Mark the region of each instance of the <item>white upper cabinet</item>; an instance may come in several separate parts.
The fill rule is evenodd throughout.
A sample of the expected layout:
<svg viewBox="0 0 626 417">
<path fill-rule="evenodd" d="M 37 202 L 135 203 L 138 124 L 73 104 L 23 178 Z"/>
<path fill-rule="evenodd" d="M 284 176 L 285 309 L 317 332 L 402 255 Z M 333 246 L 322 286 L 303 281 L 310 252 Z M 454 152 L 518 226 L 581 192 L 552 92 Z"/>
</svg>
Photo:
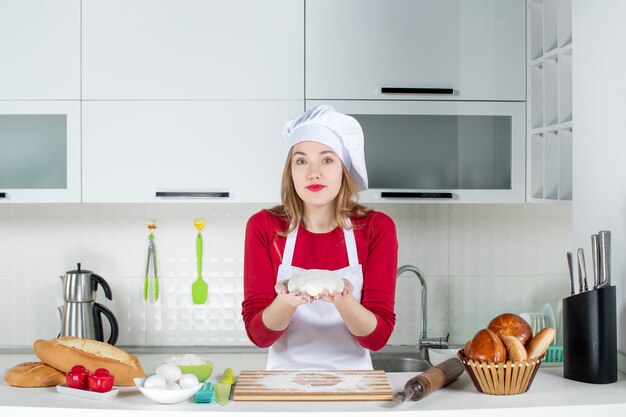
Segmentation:
<svg viewBox="0 0 626 417">
<path fill-rule="evenodd" d="M 0 5 L 0 100 L 27 100 L 80 99 L 80 0 L 1 0 Z"/>
<path fill-rule="evenodd" d="M 333 105 L 338 111 L 356 117 L 363 130 L 369 188 L 360 194 L 360 202 L 371 203 L 524 203 L 525 180 L 524 175 L 525 153 L 525 102 L 432 101 L 417 100 L 409 101 L 373 101 L 325 100 L 305 102 L 308 109 L 323 103 Z"/>
<path fill-rule="evenodd" d="M 526 101 L 526 0 L 307 0 L 306 5 L 306 99 L 386 100 L 390 99 L 429 100 L 445 100 Z M 382 88 L 403 89 L 396 93 L 382 93 Z M 418 91 L 406 89 L 448 89 L 453 91 Z"/>
<path fill-rule="evenodd" d="M 81 116 L 80 101 L 60 100 L 37 101 L 23 100 L 19 101 L 0 101 L 0 203 L 20 203 L 81 202 L 81 148 L 80 144 L 81 124 Z"/>
<path fill-rule="evenodd" d="M 288 147 L 281 135 L 283 123 L 304 110 L 302 101 L 232 101 L 92 101 L 83 103 L 83 201 L 134 203 L 201 200 L 208 201 L 279 203 L 281 178 Z"/>
<path fill-rule="evenodd" d="M 83 76 L 83 100 L 115 99 L 278 99 L 291 100 L 304 98 L 304 6 L 302 1 L 282 0 L 83 0 L 82 52 Z"/>
</svg>

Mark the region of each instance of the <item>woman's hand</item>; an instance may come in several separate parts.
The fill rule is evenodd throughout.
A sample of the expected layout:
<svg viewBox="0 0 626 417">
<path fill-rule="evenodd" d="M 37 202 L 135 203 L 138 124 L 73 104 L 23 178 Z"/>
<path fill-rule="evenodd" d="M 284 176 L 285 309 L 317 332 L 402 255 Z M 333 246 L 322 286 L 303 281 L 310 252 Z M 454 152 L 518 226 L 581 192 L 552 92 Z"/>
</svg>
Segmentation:
<svg viewBox="0 0 626 417">
<path fill-rule="evenodd" d="M 287 284 L 289 280 L 287 280 L 277 282 L 274 289 L 277 294 L 277 298 L 281 301 L 291 306 L 296 307 L 300 305 L 312 302 L 314 298 L 304 293 L 294 292 L 289 292 Z"/>
<path fill-rule="evenodd" d="M 350 281 L 349 281 L 343 277 L 344 284 L 344 288 L 342 292 L 338 293 L 331 293 L 325 292 L 320 295 L 316 299 L 334 304 L 337 302 L 342 300 L 343 298 L 351 295 L 353 291 L 353 287 Z"/>
</svg>

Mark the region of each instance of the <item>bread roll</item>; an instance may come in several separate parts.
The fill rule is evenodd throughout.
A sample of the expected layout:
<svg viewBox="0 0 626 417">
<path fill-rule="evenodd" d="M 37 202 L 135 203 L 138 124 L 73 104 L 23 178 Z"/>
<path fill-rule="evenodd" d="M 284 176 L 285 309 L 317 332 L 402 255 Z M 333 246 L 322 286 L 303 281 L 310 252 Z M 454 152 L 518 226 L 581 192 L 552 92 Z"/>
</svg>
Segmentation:
<svg viewBox="0 0 626 417">
<path fill-rule="evenodd" d="M 469 351 L 469 347 L 471 343 L 472 339 L 469 339 L 464 346 L 463 351 L 466 358 Z"/>
<path fill-rule="evenodd" d="M 36 355 L 43 362 L 61 371 L 66 372 L 77 364 L 81 364 L 93 372 L 98 368 L 106 368 L 114 377 L 114 385 L 134 385 L 133 378 L 146 376 L 136 357 L 118 348 L 103 342 L 72 337 L 62 337 L 56 339 L 35 341 L 33 347 Z"/>
<path fill-rule="evenodd" d="M 4 375 L 4 379 L 7 384 L 18 387 L 46 387 L 60 385 L 66 382 L 65 374 L 54 368 L 41 362 L 28 362 L 21 363 L 7 370 Z"/>
<path fill-rule="evenodd" d="M 526 346 L 526 349 L 528 353 L 528 357 L 531 359 L 537 358 L 544 354 L 554 339 L 556 334 L 555 329 L 548 327 L 544 328 L 535 335 Z"/>
<path fill-rule="evenodd" d="M 526 350 L 523 344 L 514 336 L 502 336 L 501 339 L 505 347 L 507 353 L 507 357 L 509 361 L 516 362 L 526 360 L 528 359 L 528 355 Z"/>
<path fill-rule="evenodd" d="M 505 313 L 496 317 L 489 323 L 488 328 L 499 336 L 514 336 L 519 339 L 521 343 L 525 346 L 532 337 L 532 330 L 529 324 L 524 319 L 517 315 L 512 313 Z"/>
<path fill-rule="evenodd" d="M 471 342 L 466 357 L 469 359 L 481 362 L 489 362 L 502 363 L 506 361 L 506 351 L 504 345 L 498 336 L 492 331 L 488 329 L 481 329 L 474 337 Z"/>
</svg>

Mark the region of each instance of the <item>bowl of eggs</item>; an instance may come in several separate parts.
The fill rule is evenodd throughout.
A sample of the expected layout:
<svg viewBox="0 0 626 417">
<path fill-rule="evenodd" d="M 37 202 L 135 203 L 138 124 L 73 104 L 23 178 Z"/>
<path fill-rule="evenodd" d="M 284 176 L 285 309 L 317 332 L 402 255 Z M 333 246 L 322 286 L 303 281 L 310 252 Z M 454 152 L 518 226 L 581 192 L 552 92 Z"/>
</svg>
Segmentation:
<svg viewBox="0 0 626 417">
<path fill-rule="evenodd" d="M 135 385 L 139 388 L 140 392 L 148 398 L 158 403 L 165 404 L 172 404 L 181 402 L 193 396 L 203 385 L 194 374 L 183 374 L 178 366 L 170 364 L 165 364 L 158 367 L 155 374 L 145 378 L 134 378 Z"/>
</svg>

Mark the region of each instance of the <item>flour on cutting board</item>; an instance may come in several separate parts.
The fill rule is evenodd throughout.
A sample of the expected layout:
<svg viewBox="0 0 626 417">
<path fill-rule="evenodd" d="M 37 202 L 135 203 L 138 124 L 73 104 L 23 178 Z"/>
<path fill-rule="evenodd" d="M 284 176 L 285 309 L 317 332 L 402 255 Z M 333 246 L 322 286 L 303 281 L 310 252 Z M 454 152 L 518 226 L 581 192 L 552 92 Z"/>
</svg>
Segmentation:
<svg viewBox="0 0 626 417">
<path fill-rule="evenodd" d="M 302 372 L 304 373 L 292 373 L 268 375 L 259 381 L 265 388 L 270 389 L 311 392 L 330 392 L 360 390 L 370 390 L 375 389 L 368 384 L 367 376 L 357 374 L 313 373 Z"/>
</svg>

